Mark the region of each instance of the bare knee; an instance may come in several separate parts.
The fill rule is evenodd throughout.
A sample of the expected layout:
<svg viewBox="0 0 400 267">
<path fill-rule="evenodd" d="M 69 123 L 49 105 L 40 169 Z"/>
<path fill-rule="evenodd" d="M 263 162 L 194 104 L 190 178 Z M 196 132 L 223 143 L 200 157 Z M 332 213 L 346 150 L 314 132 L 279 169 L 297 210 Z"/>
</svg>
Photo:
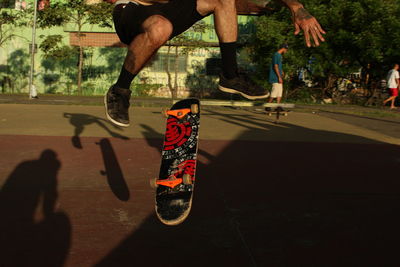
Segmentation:
<svg viewBox="0 0 400 267">
<path fill-rule="evenodd" d="M 236 0 L 197 0 L 197 10 L 200 14 L 205 15 L 210 13 L 211 12 L 215 12 L 215 10 L 220 9 L 229 9 L 234 10 L 236 6 L 235 1 Z"/>
<path fill-rule="evenodd" d="M 167 42 L 171 35 L 173 30 L 173 26 L 169 20 L 159 15 L 154 15 L 145 20 L 143 24 L 143 29 L 149 42 L 149 45 L 156 47 L 160 47 Z"/>
</svg>

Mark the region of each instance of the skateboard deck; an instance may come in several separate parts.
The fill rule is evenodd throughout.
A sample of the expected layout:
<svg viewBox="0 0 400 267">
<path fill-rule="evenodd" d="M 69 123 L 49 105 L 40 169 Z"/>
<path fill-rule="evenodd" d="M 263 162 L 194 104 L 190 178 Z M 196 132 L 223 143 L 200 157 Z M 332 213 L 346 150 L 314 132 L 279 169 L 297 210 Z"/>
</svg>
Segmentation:
<svg viewBox="0 0 400 267">
<path fill-rule="evenodd" d="M 167 225 L 176 225 L 182 223 L 188 216 L 191 209 L 194 188 L 198 143 L 198 137 L 200 122 L 200 103 L 198 99 L 186 99 L 178 102 L 173 105 L 170 110 L 164 111 L 167 118 L 166 132 L 164 139 L 159 177 L 153 180 L 152 184 L 156 187 L 155 208 L 157 216 L 161 222 Z"/>
</svg>

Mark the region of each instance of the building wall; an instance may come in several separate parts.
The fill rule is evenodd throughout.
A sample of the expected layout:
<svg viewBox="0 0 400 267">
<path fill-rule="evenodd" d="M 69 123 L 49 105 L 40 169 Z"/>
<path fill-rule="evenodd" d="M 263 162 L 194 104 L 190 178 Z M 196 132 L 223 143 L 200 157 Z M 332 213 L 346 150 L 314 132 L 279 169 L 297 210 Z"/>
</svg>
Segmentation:
<svg viewBox="0 0 400 267">
<path fill-rule="evenodd" d="M 126 50 L 119 40 L 113 29 L 100 27 L 96 25 L 89 25 L 84 28 L 82 39 L 85 50 L 85 58 L 83 90 L 87 94 L 103 94 L 117 78 L 122 65 Z M 44 53 L 39 48 L 35 56 L 35 73 L 34 82 L 40 93 L 50 93 L 71 94 L 76 92 L 76 74 L 78 58 L 72 58 L 68 61 L 60 62 L 46 58 Z M 19 72 L 15 69 L 18 64 L 16 54 L 21 62 L 20 66 L 29 66 L 30 61 L 29 48 L 31 41 L 31 28 L 19 28 L 14 30 L 18 36 L 0 48 L 0 87 L 3 78 L 7 76 L 16 79 L 13 92 L 28 92 L 28 74 L 24 71 Z M 186 32 L 185 34 L 195 39 L 210 43 L 211 47 L 206 49 L 200 48 L 186 56 L 186 70 L 178 72 L 179 96 L 184 97 L 190 93 L 186 85 L 187 76 L 197 74 L 200 65 L 204 73 L 205 59 L 218 56 L 220 50 L 214 47 L 218 40 L 214 30 L 210 30 L 204 33 Z M 165 71 L 155 71 L 151 64 L 143 69 L 135 80 L 133 87 L 138 84 L 153 85 L 149 93 L 155 96 L 164 97 L 170 97 L 167 85 L 167 75 Z M 36 41 L 39 47 L 43 40 L 42 36 L 58 34 L 63 36 L 63 45 L 74 46 L 78 45 L 77 35 L 74 24 L 70 24 L 62 27 L 54 27 L 50 29 L 38 29 Z M 239 23 L 243 24 L 251 22 L 252 18 L 239 15 Z M 167 52 L 167 47 L 162 47 L 157 54 L 164 56 Z M 205 23 L 212 25 L 214 19 L 210 16 L 204 19 Z M 157 62 L 157 56 L 151 63 Z M 17 79 L 17 74 L 22 76 Z"/>
</svg>

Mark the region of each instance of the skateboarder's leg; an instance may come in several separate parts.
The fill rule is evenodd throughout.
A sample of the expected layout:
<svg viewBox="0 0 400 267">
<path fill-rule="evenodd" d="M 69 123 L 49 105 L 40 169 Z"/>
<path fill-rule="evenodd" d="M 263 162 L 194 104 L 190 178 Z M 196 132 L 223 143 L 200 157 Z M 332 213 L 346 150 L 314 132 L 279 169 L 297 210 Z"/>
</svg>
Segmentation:
<svg viewBox="0 0 400 267">
<path fill-rule="evenodd" d="M 210 13 L 214 13 L 214 23 L 216 32 L 219 39 L 220 45 L 222 65 L 222 72 L 219 83 L 219 89 L 225 92 L 232 93 L 238 93 L 249 99 L 265 98 L 269 95 L 265 92 L 265 89 L 260 87 L 246 79 L 239 77 L 238 72 L 236 57 L 238 30 L 236 5 L 234 0 L 197 0 L 197 10 L 202 16 Z"/>
<path fill-rule="evenodd" d="M 114 124 L 125 127 L 129 126 L 129 117 L 128 113 L 130 94 L 131 96 L 130 86 L 134 78 L 145 65 L 151 57 L 161 46 L 167 42 L 172 32 L 173 27 L 169 20 L 162 16 L 158 15 L 152 15 L 143 22 L 141 27 L 143 32 L 135 36 L 128 46 L 128 51 L 118 79 L 115 85 L 112 86 L 107 93 L 105 100 L 106 110 L 106 115 Z"/>
<path fill-rule="evenodd" d="M 237 14 L 236 9 L 235 0 L 197 0 L 197 9 L 200 14 L 206 14 L 212 12 L 214 15 L 214 22 L 215 28 L 220 44 L 222 64 L 223 75 L 229 79 L 233 78 L 237 76 L 236 48 L 237 36 L 238 38 Z"/>
<path fill-rule="evenodd" d="M 172 32 L 172 25 L 169 20 L 159 15 L 153 15 L 145 20 L 142 26 L 144 32 L 136 36 L 133 40 L 128 47 L 128 52 L 124 62 L 124 67 L 126 70 L 134 75 L 138 73 L 148 61 L 155 52 L 163 45 L 167 42 Z M 123 86 L 122 86 L 122 88 L 128 88 Z"/>
</svg>

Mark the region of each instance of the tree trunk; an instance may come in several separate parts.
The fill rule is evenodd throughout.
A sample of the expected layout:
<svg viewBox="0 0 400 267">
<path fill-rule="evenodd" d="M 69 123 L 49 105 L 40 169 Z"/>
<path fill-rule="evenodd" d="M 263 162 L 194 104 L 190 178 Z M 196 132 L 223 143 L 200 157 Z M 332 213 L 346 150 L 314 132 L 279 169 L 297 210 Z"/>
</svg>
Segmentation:
<svg viewBox="0 0 400 267">
<path fill-rule="evenodd" d="M 82 95 L 82 90 L 81 86 L 82 82 L 82 76 L 83 64 L 84 56 L 83 58 L 84 53 L 84 49 L 80 44 L 79 49 L 79 57 L 78 74 L 78 78 L 77 76 L 78 83 L 77 81 L 78 89 L 78 94 L 81 95 Z"/>
<path fill-rule="evenodd" d="M 81 29 L 82 31 L 82 26 L 80 22 L 80 14 L 78 14 L 78 36 L 79 54 L 78 71 L 77 78 L 78 94 L 81 95 L 82 95 L 82 90 L 81 86 L 82 82 L 82 74 L 84 55 L 84 49 L 82 45 L 82 39 L 81 41 L 82 36 Z"/>
<path fill-rule="evenodd" d="M 172 85 L 172 79 L 171 74 L 169 68 L 169 61 L 170 51 L 171 47 L 169 45 L 168 47 L 166 59 L 165 70 L 167 74 L 167 77 L 168 87 L 171 93 L 172 100 L 173 102 L 175 98 L 174 87 Z"/>
<path fill-rule="evenodd" d="M 176 46 L 175 49 L 175 60 L 174 69 L 175 73 L 174 82 L 174 98 L 176 99 L 178 95 L 178 70 L 179 64 L 178 60 L 179 56 L 178 51 L 178 46 Z"/>
</svg>

